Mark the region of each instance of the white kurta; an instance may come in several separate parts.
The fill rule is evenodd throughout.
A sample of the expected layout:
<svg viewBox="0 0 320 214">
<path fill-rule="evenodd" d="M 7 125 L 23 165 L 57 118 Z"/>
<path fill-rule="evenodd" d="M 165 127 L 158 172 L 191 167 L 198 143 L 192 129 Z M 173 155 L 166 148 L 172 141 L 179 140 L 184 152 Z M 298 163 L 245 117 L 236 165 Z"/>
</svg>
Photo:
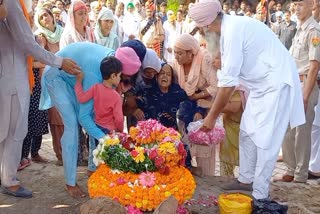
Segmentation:
<svg viewBox="0 0 320 214">
<path fill-rule="evenodd" d="M 266 149 L 272 147 L 272 139 L 274 130 L 278 128 L 274 125 L 276 118 L 276 111 L 279 101 L 276 97 L 278 97 L 284 85 L 290 86 L 290 101 L 286 107 L 280 111 L 290 111 L 290 122 L 291 128 L 295 127 L 304 123 L 305 119 L 302 93 L 297 69 L 294 61 L 285 47 L 281 43 L 270 29 L 265 27 L 261 22 L 248 17 L 235 17 L 224 14 L 221 30 L 221 41 L 222 71 L 218 75 L 219 82 L 217 86 L 222 87 L 238 86 L 240 82 L 250 90 L 250 92 L 242 119 L 240 128 L 248 134 L 257 147 L 265 148 Z"/>
<path fill-rule="evenodd" d="M 173 63 L 174 59 L 174 53 L 173 55 L 174 49 L 174 43 L 178 35 L 176 31 L 177 30 L 176 26 L 174 26 L 167 21 L 165 21 L 163 25 L 163 28 L 165 32 L 164 47 L 164 57 L 169 64 Z M 166 50 L 169 48 L 173 49 L 172 50 L 172 52 L 170 53 Z"/>
<path fill-rule="evenodd" d="M 318 103 L 316 107 L 315 108 L 315 118 L 313 122 L 312 130 L 311 135 L 311 153 L 309 165 L 309 170 L 315 173 L 320 173 L 320 95 L 319 93 Z"/>
<path fill-rule="evenodd" d="M 128 40 L 130 35 L 134 35 L 135 37 L 135 39 L 139 39 L 140 25 L 140 18 L 136 15 L 138 14 L 132 13 L 128 13 L 124 16 L 123 21 L 123 33 L 124 31 L 123 42 L 124 42 Z"/>
</svg>

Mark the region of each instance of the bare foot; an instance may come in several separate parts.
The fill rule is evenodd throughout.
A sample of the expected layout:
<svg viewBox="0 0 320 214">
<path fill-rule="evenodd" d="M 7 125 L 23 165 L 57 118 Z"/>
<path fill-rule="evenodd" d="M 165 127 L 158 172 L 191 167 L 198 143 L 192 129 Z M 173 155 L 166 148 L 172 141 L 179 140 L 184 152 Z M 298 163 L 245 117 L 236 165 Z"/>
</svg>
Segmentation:
<svg viewBox="0 0 320 214">
<path fill-rule="evenodd" d="M 86 197 L 86 195 L 80 188 L 76 183 L 76 186 L 74 186 L 66 185 L 66 190 L 71 197 L 76 198 L 82 198 Z"/>
<path fill-rule="evenodd" d="M 90 177 L 95 171 L 93 171 L 87 170 L 87 175 L 89 179 Z"/>
<path fill-rule="evenodd" d="M 48 163 L 48 160 L 42 157 L 41 157 L 39 154 L 35 156 L 30 159 L 34 162 L 41 163 Z"/>
</svg>

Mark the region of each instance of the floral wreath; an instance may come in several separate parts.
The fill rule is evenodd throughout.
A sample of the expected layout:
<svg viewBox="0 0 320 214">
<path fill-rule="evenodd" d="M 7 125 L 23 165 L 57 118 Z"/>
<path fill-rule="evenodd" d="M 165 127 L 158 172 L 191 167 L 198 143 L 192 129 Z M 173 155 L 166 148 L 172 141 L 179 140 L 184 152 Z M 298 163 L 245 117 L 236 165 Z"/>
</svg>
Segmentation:
<svg viewBox="0 0 320 214">
<path fill-rule="evenodd" d="M 93 152 L 95 166 L 99 166 L 96 172 L 90 178 L 88 182 L 88 189 L 90 197 L 96 197 L 107 196 L 119 201 L 122 205 L 133 207 L 140 210 L 147 211 L 154 210 L 163 200 L 172 195 L 182 204 L 186 200 L 192 198 L 196 185 L 193 177 L 189 171 L 184 167 L 185 159 L 187 154 L 183 144 L 180 140 L 181 136 L 175 129 L 165 127 L 155 120 L 139 121 L 137 127 L 130 127 L 129 135 L 122 133 L 114 133 L 106 136 L 103 142 L 101 142 Z"/>
</svg>

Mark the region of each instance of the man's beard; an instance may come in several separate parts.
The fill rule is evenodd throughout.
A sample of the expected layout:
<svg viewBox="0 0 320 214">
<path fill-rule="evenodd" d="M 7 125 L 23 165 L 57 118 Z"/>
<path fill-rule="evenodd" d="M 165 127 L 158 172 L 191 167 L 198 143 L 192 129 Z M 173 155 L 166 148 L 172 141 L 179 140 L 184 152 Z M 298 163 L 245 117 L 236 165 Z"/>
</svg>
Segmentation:
<svg viewBox="0 0 320 214">
<path fill-rule="evenodd" d="M 205 31 L 204 33 L 204 37 L 207 43 L 207 48 L 209 52 L 212 56 L 215 56 L 220 50 L 220 35 L 214 32 Z"/>
</svg>

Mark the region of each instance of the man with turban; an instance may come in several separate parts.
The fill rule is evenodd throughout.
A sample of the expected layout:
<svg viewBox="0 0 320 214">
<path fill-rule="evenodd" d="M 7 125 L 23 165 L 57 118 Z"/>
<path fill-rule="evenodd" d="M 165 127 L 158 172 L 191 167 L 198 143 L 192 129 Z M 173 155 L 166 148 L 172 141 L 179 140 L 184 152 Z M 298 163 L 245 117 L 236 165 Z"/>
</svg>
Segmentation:
<svg viewBox="0 0 320 214">
<path fill-rule="evenodd" d="M 123 41 L 131 40 L 139 38 L 140 26 L 141 19 L 140 18 L 135 11 L 135 9 L 133 3 L 129 2 L 127 6 L 127 12 L 124 17 L 123 20 L 123 28 L 124 34 Z"/>
<path fill-rule="evenodd" d="M 93 101 L 81 104 L 77 101 L 74 90 L 76 80 L 75 76 L 66 73 L 54 67 L 46 67 L 42 77 L 42 90 L 40 102 L 40 109 L 48 109 L 53 106 L 57 108 L 63 120 L 64 126 L 64 132 L 61 140 L 63 161 L 67 191 L 72 197 L 84 197 L 85 195 L 76 182 L 77 168 L 78 134 L 78 122 L 84 128 L 91 138 L 94 138 L 100 141 L 104 138 L 105 134 L 97 127 L 93 120 Z M 123 68 L 122 74 L 132 75 L 137 72 L 141 65 L 138 57 L 133 49 L 126 47 L 120 48 L 115 52 L 111 49 L 106 48 L 97 44 L 91 43 L 80 43 L 73 43 L 63 49 L 57 53 L 58 56 L 69 57 L 75 60 L 81 68 L 84 73 L 83 86 L 84 90 L 88 90 L 94 84 L 102 82 L 100 67 L 100 63 L 105 57 L 114 55 L 122 62 Z M 92 166 L 92 153 L 90 153 L 89 160 L 88 171 L 94 171 L 94 166 Z M 90 140 L 89 150 L 93 151 L 94 140 Z"/>
<path fill-rule="evenodd" d="M 271 30 L 264 24 L 247 17 L 240 16 L 236 17 L 224 14 L 223 15 L 220 2 L 216 0 L 201 0 L 190 8 L 189 15 L 207 38 L 213 37 L 220 38 L 222 65 L 221 70 L 218 74 L 218 92 L 213 104 L 204 122 L 202 129 L 212 129 L 215 125 L 216 120 L 231 96 L 235 88 L 240 83 L 250 90 L 240 127 L 240 168 L 238 180 L 231 184 L 224 186 L 225 189 L 242 190 L 253 190 L 252 196 L 257 200 L 268 199 L 270 180 L 285 133 L 290 122 L 291 128 L 303 124 L 305 120 L 302 93 L 297 68 L 291 56 Z"/>
</svg>

